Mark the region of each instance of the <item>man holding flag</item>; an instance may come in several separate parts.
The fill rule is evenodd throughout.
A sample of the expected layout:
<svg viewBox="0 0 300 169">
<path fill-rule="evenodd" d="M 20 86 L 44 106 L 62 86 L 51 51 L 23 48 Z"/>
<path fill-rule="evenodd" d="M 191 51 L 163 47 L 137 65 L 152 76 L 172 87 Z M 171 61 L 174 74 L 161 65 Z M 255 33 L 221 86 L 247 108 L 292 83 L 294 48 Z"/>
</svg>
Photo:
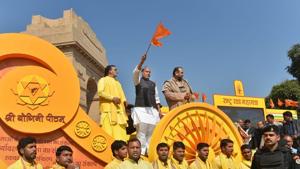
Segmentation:
<svg viewBox="0 0 300 169">
<path fill-rule="evenodd" d="M 142 55 L 140 63 L 136 67 L 133 72 L 133 79 L 135 87 L 136 93 L 135 107 L 132 110 L 131 116 L 137 131 L 137 137 L 141 143 L 142 154 L 146 156 L 146 154 L 152 133 L 155 127 L 157 122 L 159 122 L 160 118 L 159 114 L 160 106 L 160 101 L 156 85 L 150 78 L 151 71 L 149 67 L 142 68 L 143 64 L 146 59 L 146 55 Z M 141 72 L 141 79 L 139 77 Z"/>
<path fill-rule="evenodd" d="M 136 91 L 136 95 L 135 106 L 132 110 L 131 116 L 137 131 L 137 137 L 141 143 L 141 155 L 147 155 L 147 150 L 149 145 L 150 139 L 157 122 L 160 120 L 160 102 L 156 85 L 150 78 L 151 71 L 149 67 L 142 67 L 147 57 L 147 54 L 151 46 L 151 45 L 158 46 L 162 46 L 162 43 L 158 40 L 171 34 L 172 33 L 161 24 L 163 23 L 159 23 L 145 54 L 141 57 L 141 61 L 136 67 L 133 72 L 133 79 Z M 141 78 L 139 77 L 141 73 Z"/>
</svg>

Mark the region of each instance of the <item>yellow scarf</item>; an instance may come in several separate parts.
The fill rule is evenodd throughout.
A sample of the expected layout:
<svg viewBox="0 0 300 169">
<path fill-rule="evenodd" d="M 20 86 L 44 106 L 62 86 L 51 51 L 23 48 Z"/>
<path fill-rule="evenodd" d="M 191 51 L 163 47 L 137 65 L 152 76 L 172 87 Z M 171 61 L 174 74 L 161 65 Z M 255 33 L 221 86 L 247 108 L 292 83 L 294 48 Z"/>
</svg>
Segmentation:
<svg viewBox="0 0 300 169">
<path fill-rule="evenodd" d="M 237 161 L 232 156 L 228 158 L 227 156 L 222 153 L 219 156 L 220 164 L 221 162 L 222 169 L 239 169 L 239 165 Z"/>
<path fill-rule="evenodd" d="M 157 160 L 153 162 L 153 169 L 175 169 L 171 164 L 171 162 L 168 158 L 167 165 L 164 165 L 163 162 L 161 162 L 158 158 Z"/>
<path fill-rule="evenodd" d="M 56 163 L 57 164 L 55 164 L 49 169 L 64 169 L 66 168 L 62 166 Z"/>
<path fill-rule="evenodd" d="M 247 160 L 242 160 L 241 167 L 241 169 L 250 169 L 251 167 L 252 162 Z"/>
<path fill-rule="evenodd" d="M 195 163 L 197 167 L 197 168 L 204 169 L 212 169 L 212 168 L 211 164 L 207 161 L 206 162 L 202 161 L 198 156 L 195 161 Z"/>
<path fill-rule="evenodd" d="M 178 162 L 180 161 L 178 161 L 172 157 L 171 156 L 171 161 L 172 167 L 174 167 L 176 169 L 188 169 L 188 162 L 187 164 L 186 160 L 184 160 L 180 163 Z"/>
</svg>

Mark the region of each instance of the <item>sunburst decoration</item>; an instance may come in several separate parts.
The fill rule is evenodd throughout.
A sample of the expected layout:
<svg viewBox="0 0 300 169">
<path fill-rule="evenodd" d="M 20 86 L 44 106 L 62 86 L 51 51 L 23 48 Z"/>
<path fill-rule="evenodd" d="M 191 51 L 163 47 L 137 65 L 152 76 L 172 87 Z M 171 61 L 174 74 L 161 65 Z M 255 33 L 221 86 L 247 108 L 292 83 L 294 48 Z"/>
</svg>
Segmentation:
<svg viewBox="0 0 300 169">
<path fill-rule="evenodd" d="M 209 159 L 213 158 L 221 151 L 219 146 L 220 140 L 225 138 L 229 138 L 235 142 L 235 156 L 239 155 L 239 147 L 242 142 L 240 137 L 231 120 L 220 110 L 212 106 L 205 103 L 191 103 L 178 108 L 171 111 L 163 118 L 154 131 L 150 146 L 150 150 L 154 150 L 156 146 L 159 142 L 164 142 L 171 146 L 176 141 L 181 141 L 185 143 L 186 149 L 186 160 L 190 163 L 195 160 L 196 156 L 196 147 L 199 142 L 204 142 L 210 144 L 210 152 Z M 156 151 L 150 151 L 149 155 L 150 159 L 156 159 Z"/>
</svg>

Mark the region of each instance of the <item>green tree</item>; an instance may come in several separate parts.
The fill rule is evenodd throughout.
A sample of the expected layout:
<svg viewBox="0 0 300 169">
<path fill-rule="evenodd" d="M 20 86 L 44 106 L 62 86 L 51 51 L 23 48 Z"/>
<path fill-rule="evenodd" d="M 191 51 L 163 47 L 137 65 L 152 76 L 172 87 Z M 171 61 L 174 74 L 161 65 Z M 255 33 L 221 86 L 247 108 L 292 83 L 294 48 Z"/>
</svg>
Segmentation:
<svg viewBox="0 0 300 169">
<path fill-rule="evenodd" d="M 266 103 L 267 107 L 270 107 L 269 104 L 270 97 L 273 101 L 275 106 L 275 108 L 284 109 L 297 109 L 294 107 L 284 107 L 286 106 L 279 107 L 277 103 L 278 98 L 279 99 L 284 102 L 285 99 L 288 99 L 296 101 L 300 101 L 300 85 L 298 81 L 296 80 L 287 80 L 277 85 L 274 85 L 269 95 L 266 99 Z"/>
<path fill-rule="evenodd" d="M 288 57 L 291 61 L 291 65 L 286 67 L 288 73 L 289 73 L 294 77 L 300 82 L 300 44 L 295 44 L 288 52 Z"/>
</svg>

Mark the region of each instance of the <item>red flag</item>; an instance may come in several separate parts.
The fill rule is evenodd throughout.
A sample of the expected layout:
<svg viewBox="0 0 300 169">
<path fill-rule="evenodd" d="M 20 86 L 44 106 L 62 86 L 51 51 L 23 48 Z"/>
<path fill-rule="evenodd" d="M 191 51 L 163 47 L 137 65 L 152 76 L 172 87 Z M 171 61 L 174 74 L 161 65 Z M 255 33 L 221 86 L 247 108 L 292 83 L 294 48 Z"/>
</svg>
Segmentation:
<svg viewBox="0 0 300 169">
<path fill-rule="evenodd" d="M 279 107 L 281 107 L 285 104 L 279 99 L 279 97 L 277 103 Z"/>
<path fill-rule="evenodd" d="M 271 108 L 274 108 L 275 107 L 272 99 L 270 97 L 270 101 L 269 104 Z"/>
<path fill-rule="evenodd" d="M 205 93 L 202 93 L 202 102 L 206 102 L 207 97 Z"/>
<path fill-rule="evenodd" d="M 198 92 L 194 92 L 193 94 L 195 98 L 195 100 L 199 100 L 199 93 Z"/>
<path fill-rule="evenodd" d="M 156 32 L 155 32 L 153 37 L 151 41 L 152 45 L 161 47 L 162 45 L 162 43 L 158 40 L 165 37 L 171 34 L 171 33 L 168 29 L 164 27 L 162 23 L 158 23 L 160 24 L 157 27 Z"/>
</svg>

